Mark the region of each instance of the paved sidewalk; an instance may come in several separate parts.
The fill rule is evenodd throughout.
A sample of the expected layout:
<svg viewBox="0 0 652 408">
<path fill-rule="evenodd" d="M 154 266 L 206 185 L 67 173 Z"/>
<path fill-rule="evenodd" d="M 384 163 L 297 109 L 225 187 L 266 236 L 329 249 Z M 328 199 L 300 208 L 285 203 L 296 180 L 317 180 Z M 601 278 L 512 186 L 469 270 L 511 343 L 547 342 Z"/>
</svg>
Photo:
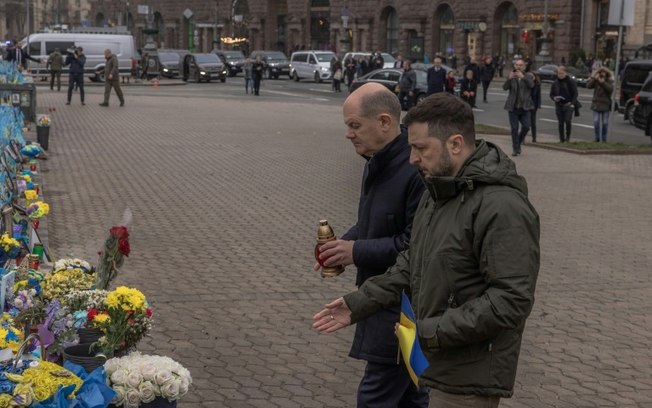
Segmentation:
<svg viewBox="0 0 652 408">
<path fill-rule="evenodd" d="M 39 93 L 40 109 L 55 108 L 48 161 L 44 163 L 46 196 L 50 204 L 49 233 L 52 251 L 59 256 L 75 255 L 94 261 L 110 226 L 119 222 L 126 207 L 133 211 L 132 251 L 117 282 L 141 288 L 151 302 L 156 318 L 152 336 L 142 343 L 142 351 L 166 354 L 181 361 L 191 370 L 195 381 L 191 394 L 181 401 L 179 407 L 353 407 L 363 364 L 347 357 L 352 328 L 333 335 L 320 335 L 311 330 L 311 317 L 324 303 L 353 289 L 354 268 L 337 278 L 324 280 L 310 270 L 318 220 L 328 218 L 339 235 L 354 221 L 363 162 L 345 139 L 339 107 L 295 103 L 137 96 L 128 96 L 126 107 L 101 108 L 99 90 L 89 94 L 86 106 L 65 106 L 61 96 L 45 91 Z M 542 261 L 535 308 L 527 325 L 514 398 L 502 402 L 500 407 L 652 407 L 652 297 L 651 190 L 652 156 L 581 156 L 524 146 L 523 155 L 516 158 L 518 169 L 528 180 L 531 199 L 542 217 Z M 508 137 L 488 137 L 508 151 Z"/>
</svg>

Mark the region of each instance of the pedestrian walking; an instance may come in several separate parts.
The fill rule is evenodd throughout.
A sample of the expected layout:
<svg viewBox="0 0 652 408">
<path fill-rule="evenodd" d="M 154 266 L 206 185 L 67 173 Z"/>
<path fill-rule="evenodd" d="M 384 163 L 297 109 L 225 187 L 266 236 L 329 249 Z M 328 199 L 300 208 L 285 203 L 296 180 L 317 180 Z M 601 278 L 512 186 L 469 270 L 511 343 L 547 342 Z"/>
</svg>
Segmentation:
<svg viewBox="0 0 652 408">
<path fill-rule="evenodd" d="M 69 80 L 66 105 L 70 105 L 74 88 L 78 89 L 80 94 L 81 104 L 85 106 L 84 77 L 84 67 L 86 60 L 86 56 L 84 55 L 82 46 L 69 50 L 68 50 L 64 65 L 69 67 Z"/>
<path fill-rule="evenodd" d="M 360 324 L 369 316 L 401 302 L 402 292 L 410 295 L 416 319 L 418 340 L 429 362 L 418 383 L 430 388 L 430 408 L 498 407 L 500 399 L 512 397 L 525 322 L 532 310 L 540 260 L 540 224 L 538 214 L 529 201 L 526 180 L 516 172 L 515 165 L 496 144 L 475 138 L 473 109 L 458 98 L 442 92 L 427 98 L 407 113 L 403 122 L 408 126 L 408 139 L 411 146 L 410 163 L 419 169 L 427 188 L 415 214 L 409 248 L 398 255 L 396 262 L 385 274 L 371 277 L 356 291 L 334 300 L 313 316 L 313 327 L 320 332 L 334 332 L 353 323 Z"/>
<path fill-rule="evenodd" d="M 334 92 L 341 92 L 341 84 L 343 77 L 343 68 L 342 63 L 338 57 L 334 57 L 335 61 L 332 61 L 332 71 L 333 75 L 332 84 Z"/>
<path fill-rule="evenodd" d="M 446 76 L 446 72 L 442 65 L 441 58 L 434 58 L 434 65 L 427 70 L 427 94 L 430 95 L 441 92 L 445 91 Z"/>
<path fill-rule="evenodd" d="M 473 76 L 476 81 L 478 81 L 480 77 L 480 73 L 481 69 L 479 65 L 477 64 L 476 59 L 475 57 L 470 57 L 469 59 L 469 63 L 465 66 L 462 77 L 466 77 L 466 71 L 470 70 L 473 71 L 474 76 Z"/>
<path fill-rule="evenodd" d="M 408 59 L 403 62 L 403 72 L 399 84 L 399 91 L 398 98 L 401 105 L 405 110 L 409 110 L 415 103 L 415 92 L 417 81 L 416 72 L 411 67 L 411 63 Z"/>
<path fill-rule="evenodd" d="M 105 84 L 104 99 L 103 103 L 100 103 L 100 106 L 107 107 L 109 106 L 109 102 L 111 90 L 115 89 L 116 94 L 120 102 L 120 107 L 124 106 L 124 97 L 120 87 L 120 81 L 118 64 L 118 60 L 116 56 L 109 48 L 104 51 L 106 62 L 104 70 L 105 78 Z"/>
<path fill-rule="evenodd" d="M 471 106 L 472 108 L 475 107 L 475 103 L 477 91 L 477 83 L 473 75 L 474 75 L 472 70 L 467 70 L 465 73 L 465 78 L 463 78 L 461 82 L 460 93 L 461 98 Z"/>
<path fill-rule="evenodd" d="M 64 60 L 59 48 L 55 48 L 55 49 L 49 56 L 46 63 L 46 68 L 50 73 L 50 89 L 53 90 L 54 88 L 55 78 L 57 85 L 57 91 L 61 91 L 61 74 L 64 63 Z"/>
<path fill-rule="evenodd" d="M 508 112 L 511 131 L 512 145 L 512 156 L 517 156 L 521 154 L 521 142 L 530 129 L 531 110 L 533 109 L 533 104 L 531 91 L 534 86 L 534 78 L 530 72 L 525 72 L 526 65 L 524 59 L 517 59 L 514 63 L 513 70 L 508 76 L 503 85 L 503 89 L 509 92 L 504 107 Z"/>
<path fill-rule="evenodd" d="M 558 129 L 560 142 L 569 142 L 572 128 L 572 120 L 575 110 L 575 106 L 578 95 L 577 86 L 575 82 L 567 73 L 565 66 L 558 66 L 557 78 L 551 87 L 550 93 L 550 97 L 555 103 L 555 111 L 558 122 Z"/>
<path fill-rule="evenodd" d="M 530 112 L 531 116 L 530 122 L 531 126 L 531 132 L 532 142 L 535 143 L 537 142 L 537 111 L 541 108 L 542 104 L 541 89 L 541 81 L 539 77 L 534 70 L 531 71 L 534 81 L 534 86 L 531 92 L 533 104 L 533 108 Z M 524 144 L 525 140 L 521 140 L 521 144 Z"/>
<path fill-rule="evenodd" d="M 344 70 L 345 78 L 347 89 L 350 90 L 352 82 L 355 77 L 357 70 L 356 61 L 351 54 L 344 60 Z"/>
<path fill-rule="evenodd" d="M 148 71 L 150 58 L 149 53 L 145 52 L 142 56 L 140 67 L 141 71 L 140 77 L 141 81 L 142 79 L 149 80 Z"/>
<path fill-rule="evenodd" d="M 487 57 L 484 63 L 480 69 L 480 76 L 479 80 L 482 82 L 483 96 L 483 102 L 487 104 L 487 95 L 488 89 L 494 77 L 496 72 L 494 63 L 491 57 Z"/>
<path fill-rule="evenodd" d="M 253 64 L 250 58 L 246 58 L 244 65 L 243 63 L 243 68 L 245 84 L 245 88 L 246 94 L 249 94 L 251 89 L 251 94 L 255 93 L 254 92 L 253 83 Z"/>
<path fill-rule="evenodd" d="M 253 78 L 254 94 L 258 97 L 260 90 L 260 86 L 265 68 L 261 55 L 257 55 L 253 64 L 252 70 L 253 74 L 252 73 Z"/>
<path fill-rule="evenodd" d="M 594 89 L 593 94 L 591 108 L 593 112 L 594 138 L 594 142 L 607 142 L 607 136 L 610 110 L 611 108 L 611 97 L 613 90 L 614 82 L 613 73 L 605 67 L 599 67 L 586 84 L 587 89 Z"/>
<path fill-rule="evenodd" d="M 409 165 L 410 150 L 406 129 L 400 127 L 401 108 L 395 95 L 381 84 L 369 82 L 355 91 L 346 100 L 343 107 L 343 115 L 347 130 L 346 137 L 353 143 L 356 153 L 367 160 L 362 182 L 362 189 L 358 210 L 358 221 L 338 240 L 328 242 L 320 247 L 320 259 L 328 266 L 355 264 L 357 270 L 356 285 L 360 286 L 371 277 L 383 274 L 395 261 L 399 251 L 406 249 L 412 227 L 412 218 L 425 189 L 416 168 Z M 349 356 L 366 361 L 366 368 L 358 389 L 357 408 L 424 408 L 428 406 L 428 396 L 425 389 L 416 387 L 411 380 L 405 364 L 397 364 L 398 341 L 393 329 L 400 316 L 400 308 L 395 305 L 370 315 L 356 326 L 353 343 Z M 314 270 L 319 271 L 319 263 L 315 263 Z"/>
</svg>

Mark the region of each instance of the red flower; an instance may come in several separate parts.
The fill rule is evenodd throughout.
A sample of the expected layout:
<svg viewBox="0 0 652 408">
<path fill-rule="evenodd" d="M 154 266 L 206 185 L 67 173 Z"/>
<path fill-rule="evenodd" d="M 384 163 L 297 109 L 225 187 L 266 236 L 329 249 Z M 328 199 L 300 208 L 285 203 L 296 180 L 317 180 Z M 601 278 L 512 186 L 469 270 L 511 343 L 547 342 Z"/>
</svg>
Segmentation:
<svg viewBox="0 0 652 408">
<path fill-rule="evenodd" d="M 153 312 L 152 312 L 151 308 L 147 308 L 146 311 L 147 318 L 148 317 L 152 317 Z"/>
<path fill-rule="evenodd" d="M 97 316 L 98 312 L 97 309 L 93 308 L 89 310 L 88 309 L 87 315 L 87 319 L 90 321 L 94 320 L 95 316 Z"/>
<path fill-rule="evenodd" d="M 128 239 L 129 235 L 127 228 L 123 226 L 115 226 L 110 229 L 110 234 L 118 240 L 118 251 L 125 256 L 128 256 L 130 252 L 130 247 Z"/>
<path fill-rule="evenodd" d="M 133 319 L 128 319 L 128 323 L 131 325 L 135 324 L 136 322 L 136 320 L 132 318 Z"/>
</svg>

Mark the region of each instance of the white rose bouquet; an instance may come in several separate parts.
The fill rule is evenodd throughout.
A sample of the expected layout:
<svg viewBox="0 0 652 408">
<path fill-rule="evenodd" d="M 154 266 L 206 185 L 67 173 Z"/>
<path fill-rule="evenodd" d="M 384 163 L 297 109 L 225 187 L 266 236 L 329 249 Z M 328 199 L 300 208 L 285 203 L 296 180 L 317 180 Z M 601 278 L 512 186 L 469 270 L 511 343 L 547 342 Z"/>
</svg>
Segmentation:
<svg viewBox="0 0 652 408">
<path fill-rule="evenodd" d="M 130 408 L 136 408 L 143 404 L 151 402 L 158 397 L 164 398 L 170 401 L 175 401 L 187 394 L 192 379 L 189 371 L 171 358 L 163 356 L 145 355 L 135 352 L 124 357 L 108 359 L 104 365 L 108 383 L 117 394 L 112 403 L 119 407 Z"/>
</svg>

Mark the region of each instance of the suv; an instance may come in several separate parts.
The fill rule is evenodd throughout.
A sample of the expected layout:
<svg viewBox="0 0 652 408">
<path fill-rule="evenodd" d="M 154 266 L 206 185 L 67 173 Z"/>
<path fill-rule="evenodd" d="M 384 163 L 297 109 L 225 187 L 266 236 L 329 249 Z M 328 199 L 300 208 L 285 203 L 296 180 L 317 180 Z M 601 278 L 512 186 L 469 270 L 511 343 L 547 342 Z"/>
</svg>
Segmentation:
<svg viewBox="0 0 652 408">
<path fill-rule="evenodd" d="M 159 63 L 161 76 L 169 78 L 174 78 L 179 76 L 179 61 L 182 55 L 186 55 L 190 52 L 186 50 L 160 49 L 157 52 Z"/>
<path fill-rule="evenodd" d="M 275 51 L 256 50 L 251 53 L 250 57 L 253 63 L 258 55 L 260 54 L 265 65 L 265 74 L 267 78 L 273 79 L 277 79 L 282 75 L 290 75 L 290 64 L 288 58 L 283 52 Z"/>
<path fill-rule="evenodd" d="M 299 81 L 301 79 L 314 79 L 315 82 L 320 82 L 331 79 L 331 62 L 336 55 L 330 51 L 309 51 L 297 51 L 292 54 L 290 63 L 291 67 L 290 75 L 295 81 Z"/>
<path fill-rule="evenodd" d="M 218 79 L 222 82 L 226 81 L 227 70 L 225 66 L 216 54 L 212 53 L 191 53 L 180 57 L 179 70 L 179 74 L 184 81 L 195 80 L 198 84 L 202 81 L 210 82 L 213 79 Z"/>
<path fill-rule="evenodd" d="M 243 66 L 245 62 L 245 57 L 241 50 L 216 50 L 212 52 L 217 54 L 220 58 L 226 65 L 228 71 L 228 75 L 232 77 L 243 71 Z"/>
<path fill-rule="evenodd" d="M 639 93 L 636 94 L 634 98 L 634 104 L 635 108 L 632 115 L 632 121 L 636 127 L 645 130 L 646 136 L 652 136 L 652 73 L 648 75 L 648 76 Z"/>
<path fill-rule="evenodd" d="M 641 89 L 649 73 L 652 72 L 652 60 L 638 60 L 627 63 L 622 73 L 622 79 L 620 87 L 620 95 L 619 99 L 618 110 L 620 113 L 624 113 L 624 119 L 633 123 L 634 120 L 633 115 L 635 107 L 634 101 L 634 97 Z"/>
</svg>

